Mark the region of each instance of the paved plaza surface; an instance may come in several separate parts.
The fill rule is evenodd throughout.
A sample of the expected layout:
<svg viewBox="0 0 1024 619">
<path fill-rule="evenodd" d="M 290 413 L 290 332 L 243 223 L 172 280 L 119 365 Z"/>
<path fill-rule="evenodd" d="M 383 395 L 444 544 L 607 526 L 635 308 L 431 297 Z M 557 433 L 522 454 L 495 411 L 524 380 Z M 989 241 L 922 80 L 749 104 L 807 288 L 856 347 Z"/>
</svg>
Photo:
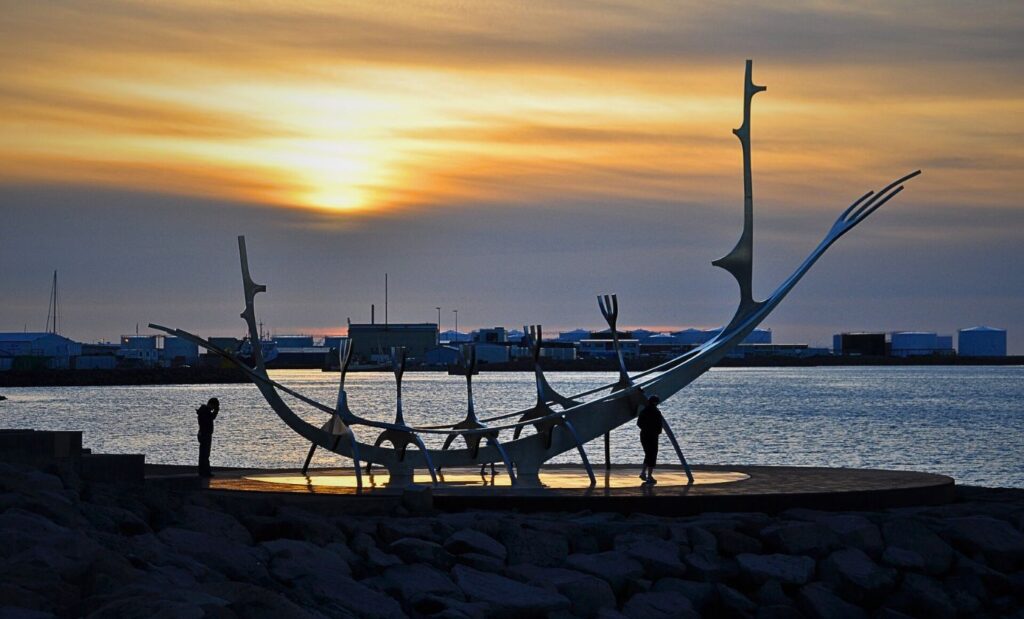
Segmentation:
<svg viewBox="0 0 1024 619">
<path fill-rule="evenodd" d="M 439 484 L 431 487 L 429 475 L 416 475 L 416 487 L 430 487 L 435 507 L 445 510 L 480 508 L 538 510 L 578 510 L 582 509 L 660 513 L 693 513 L 703 511 L 750 511 L 773 512 L 796 507 L 823 509 L 879 509 L 916 504 L 941 504 L 953 499 L 955 487 L 952 477 L 911 471 L 800 467 L 728 466 L 694 466 L 695 483 L 688 486 L 684 472 L 679 467 L 665 467 L 657 472 L 658 485 L 645 485 L 637 477 L 639 466 L 613 465 L 610 470 L 598 469 L 596 486 L 591 487 L 583 467 L 571 465 L 552 465 L 544 468 L 541 488 L 510 486 L 508 476 L 497 468 L 492 476 L 490 469 L 468 468 L 445 470 Z M 305 476 L 299 470 L 247 470 L 223 471 L 206 485 L 210 491 L 268 493 L 357 499 L 400 495 L 406 488 L 389 486 L 387 472 L 381 469 L 365 476 L 361 496 L 357 492 L 355 477 L 350 469 L 310 470 Z"/>
</svg>

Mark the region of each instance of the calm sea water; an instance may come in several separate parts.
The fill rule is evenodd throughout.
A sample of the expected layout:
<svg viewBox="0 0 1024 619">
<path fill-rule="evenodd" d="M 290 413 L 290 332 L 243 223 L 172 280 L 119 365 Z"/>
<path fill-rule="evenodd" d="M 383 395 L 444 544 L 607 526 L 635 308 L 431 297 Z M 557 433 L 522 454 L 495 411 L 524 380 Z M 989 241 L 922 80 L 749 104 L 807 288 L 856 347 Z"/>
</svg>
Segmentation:
<svg viewBox="0 0 1024 619">
<path fill-rule="evenodd" d="M 1024 488 L 1024 367 L 847 367 L 811 368 L 714 369 L 662 406 L 691 463 L 837 466 L 925 470 L 951 475 L 961 483 Z M 189 464 L 196 460 L 195 407 L 216 395 L 223 402 L 214 441 L 214 465 L 256 467 L 299 467 L 309 447 L 277 418 L 251 384 L 231 385 L 11 388 L 2 391 L 9 399 L 0 403 L 0 426 L 84 431 L 84 443 L 98 452 L 142 452 L 152 463 Z M 419 425 L 459 421 L 465 416 L 464 379 L 440 373 L 407 373 L 402 381 L 406 421 Z M 511 412 L 533 404 L 533 379 L 530 373 L 484 373 L 474 379 L 475 400 L 481 416 Z M 390 373 L 356 373 L 347 379 L 351 409 L 367 417 L 390 421 L 394 414 L 394 378 Z M 274 378 L 328 404 L 335 400 L 337 375 L 315 371 L 275 371 Z M 562 393 L 574 393 L 614 381 L 614 373 L 551 373 L 548 380 Z M 613 460 L 638 463 L 642 458 L 636 429 L 631 423 L 612 433 Z M 319 451 L 313 466 L 347 465 L 340 457 Z M 295 409 L 312 421 L 323 421 L 323 415 L 298 404 Z M 600 442 L 587 450 L 593 460 L 604 461 Z M 671 461 L 672 453 L 666 441 L 661 452 L 663 461 Z M 576 462 L 579 456 L 569 452 L 555 461 Z M 372 433 L 364 429 L 361 440 L 373 441 Z"/>
</svg>

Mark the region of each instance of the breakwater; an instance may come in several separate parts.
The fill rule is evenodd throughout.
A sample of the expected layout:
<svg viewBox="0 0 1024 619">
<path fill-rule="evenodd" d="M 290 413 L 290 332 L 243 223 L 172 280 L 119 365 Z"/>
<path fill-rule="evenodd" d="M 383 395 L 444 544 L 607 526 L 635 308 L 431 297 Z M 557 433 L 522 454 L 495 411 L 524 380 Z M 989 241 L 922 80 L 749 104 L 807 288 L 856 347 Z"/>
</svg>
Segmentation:
<svg viewBox="0 0 1024 619">
<path fill-rule="evenodd" d="M 11 612 L 34 610 L 59 616 L 121 617 L 172 614 L 176 616 L 401 617 L 809 617 L 1018 617 L 1024 596 L 1024 491 L 960 487 L 956 501 L 947 505 L 868 512 L 787 511 L 780 513 L 712 513 L 682 518 L 585 512 L 520 514 L 506 511 L 434 512 L 427 492 L 413 493 L 414 501 L 338 505 L 271 495 L 246 496 L 202 490 L 197 484 L 113 484 L 82 481 L 73 470 L 0 463 L 0 571 L 4 576 L 2 604 Z"/>
</svg>

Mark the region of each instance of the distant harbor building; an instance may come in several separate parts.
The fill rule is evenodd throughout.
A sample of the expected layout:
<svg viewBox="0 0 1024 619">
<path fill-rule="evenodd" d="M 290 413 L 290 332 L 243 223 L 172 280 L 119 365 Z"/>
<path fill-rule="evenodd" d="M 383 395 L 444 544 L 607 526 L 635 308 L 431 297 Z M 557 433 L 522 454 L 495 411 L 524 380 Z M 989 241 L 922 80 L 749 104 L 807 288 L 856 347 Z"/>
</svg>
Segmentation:
<svg viewBox="0 0 1024 619">
<path fill-rule="evenodd" d="M 586 339 L 579 342 L 579 350 L 580 356 L 586 357 L 607 358 L 615 357 L 614 341 L 610 337 L 606 339 Z M 619 341 L 624 358 L 637 358 L 640 354 L 640 342 L 636 339 L 620 339 Z"/>
<path fill-rule="evenodd" d="M 565 342 L 578 342 L 584 339 L 589 339 L 590 332 L 584 329 L 578 328 L 570 331 L 559 332 L 558 337 L 558 341 Z"/>
<path fill-rule="evenodd" d="M 846 356 L 874 356 L 881 357 L 886 356 L 887 349 L 885 332 L 854 332 L 837 334 L 833 336 L 833 350 L 834 354 Z"/>
<path fill-rule="evenodd" d="M 482 328 L 475 332 L 473 340 L 479 343 L 504 343 L 508 341 L 507 333 L 504 327 L 496 326 L 497 327 L 486 328 Z"/>
<path fill-rule="evenodd" d="M 965 357 L 1003 357 L 1007 355 L 1007 330 L 982 326 L 958 330 L 958 355 Z"/>
<path fill-rule="evenodd" d="M 0 362 L 0 369 L 66 369 L 72 367 L 72 358 L 81 355 L 81 344 L 55 333 L 45 332 L 14 332 L 12 333 L 0 333 L 0 357 L 5 360 Z"/>
<path fill-rule="evenodd" d="M 907 331 L 909 332 L 895 332 L 891 333 L 890 354 L 897 357 L 924 356 L 935 355 L 938 349 L 938 335 L 934 332 Z"/>
<path fill-rule="evenodd" d="M 438 325 L 434 323 L 393 323 L 389 324 L 369 323 L 354 323 L 349 325 L 348 335 L 352 341 L 352 353 L 355 358 L 365 362 L 373 360 L 383 361 L 390 353 L 390 347 L 404 346 L 410 358 L 423 359 L 427 351 L 437 348 L 438 334 Z"/>
<path fill-rule="evenodd" d="M 162 365 L 169 367 L 191 366 L 197 364 L 199 357 L 198 344 L 176 337 L 167 336 L 163 338 Z"/>
<path fill-rule="evenodd" d="M 282 335 L 278 336 L 274 336 L 273 340 L 277 345 L 279 349 L 296 348 L 309 348 L 314 347 L 314 338 L 310 335 Z"/>
</svg>

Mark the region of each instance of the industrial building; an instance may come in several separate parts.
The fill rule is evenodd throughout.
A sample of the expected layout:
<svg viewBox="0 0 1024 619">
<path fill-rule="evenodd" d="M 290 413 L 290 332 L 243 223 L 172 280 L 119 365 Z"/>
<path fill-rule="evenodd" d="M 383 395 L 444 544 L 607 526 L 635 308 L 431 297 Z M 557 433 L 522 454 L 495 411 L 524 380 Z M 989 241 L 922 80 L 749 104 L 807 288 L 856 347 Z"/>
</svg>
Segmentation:
<svg viewBox="0 0 1024 619">
<path fill-rule="evenodd" d="M 886 333 L 882 332 L 853 332 L 836 334 L 833 337 L 833 354 L 848 356 L 870 356 L 883 357 L 887 355 Z"/>
<path fill-rule="evenodd" d="M 1007 355 L 1007 330 L 982 326 L 958 330 L 958 352 L 960 356 L 969 357 L 1003 357 Z"/>
<path fill-rule="evenodd" d="M 951 336 L 940 336 L 934 332 L 908 331 L 910 332 L 892 332 L 890 338 L 890 355 L 895 357 L 928 356 L 944 354 L 954 354 Z"/>
<path fill-rule="evenodd" d="M 82 353 L 80 344 L 58 334 L 50 332 L 14 332 L 12 333 L 0 333 L 0 370 L 65 369 L 72 367 L 72 359 Z"/>
<path fill-rule="evenodd" d="M 410 358 L 424 359 L 426 352 L 437 347 L 438 339 L 438 325 L 434 323 L 424 323 L 360 324 L 354 323 L 349 325 L 348 335 L 352 341 L 352 354 L 355 359 L 362 362 L 387 362 L 391 347 L 405 347 Z"/>
</svg>

